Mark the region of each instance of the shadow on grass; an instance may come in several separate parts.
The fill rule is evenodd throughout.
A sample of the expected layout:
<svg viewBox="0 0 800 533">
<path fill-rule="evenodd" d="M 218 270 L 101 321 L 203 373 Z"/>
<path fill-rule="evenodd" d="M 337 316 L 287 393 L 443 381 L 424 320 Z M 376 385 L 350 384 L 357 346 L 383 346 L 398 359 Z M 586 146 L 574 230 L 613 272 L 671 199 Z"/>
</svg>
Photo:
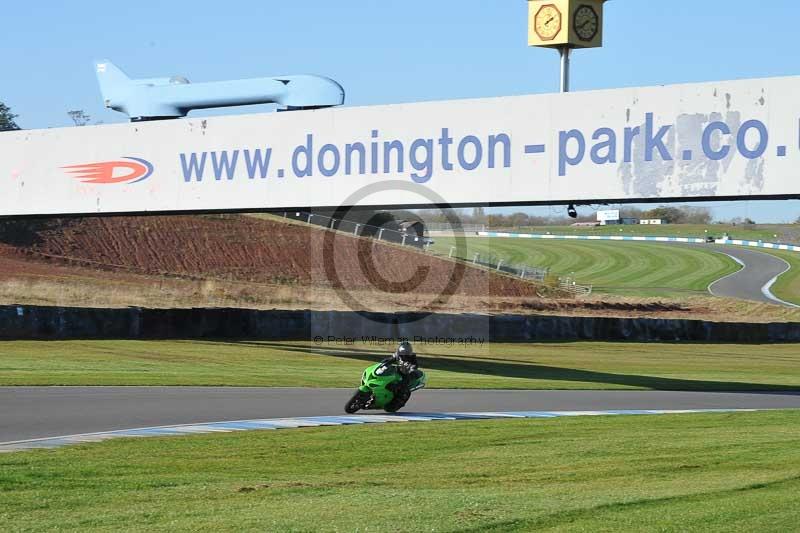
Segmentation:
<svg viewBox="0 0 800 533">
<path fill-rule="evenodd" d="M 515 362 L 507 362 L 495 360 L 475 360 L 451 357 L 420 357 L 419 361 L 422 369 L 497 377 L 571 382 L 594 383 L 625 386 L 664 391 L 744 392 L 779 392 L 796 394 L 800 393 L 800 386 L 790 385 L 682 379 L 630 374 L 619 374 Z M 382 354 L 374 350 L 361 349 L 351 346 L 336 348 L 325 348 L 298 344 L 276 343 L 265 341 L 228 340 L 216 342 L 240 346 L 245 345 L 276 349 L 285 351 L 362 361 L 367 365 L 377 362 L 389 354 Z"/>
</svg>

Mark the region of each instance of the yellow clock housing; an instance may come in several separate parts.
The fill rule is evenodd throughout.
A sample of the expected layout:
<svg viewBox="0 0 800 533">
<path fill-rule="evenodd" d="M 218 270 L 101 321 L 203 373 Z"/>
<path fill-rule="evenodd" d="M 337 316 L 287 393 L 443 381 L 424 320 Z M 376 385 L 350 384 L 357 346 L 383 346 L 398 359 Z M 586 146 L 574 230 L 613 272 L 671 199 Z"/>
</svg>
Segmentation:
<svg viewBox="0 0 800 533">
<path fill-rule="evenodd" d="M 528 38 L 530 46 L 558 48 L 594 48 L 602 46 L 603 14 L 603 8 L 606 0 L 529 0 L 529 25 Z"/>
</svg>

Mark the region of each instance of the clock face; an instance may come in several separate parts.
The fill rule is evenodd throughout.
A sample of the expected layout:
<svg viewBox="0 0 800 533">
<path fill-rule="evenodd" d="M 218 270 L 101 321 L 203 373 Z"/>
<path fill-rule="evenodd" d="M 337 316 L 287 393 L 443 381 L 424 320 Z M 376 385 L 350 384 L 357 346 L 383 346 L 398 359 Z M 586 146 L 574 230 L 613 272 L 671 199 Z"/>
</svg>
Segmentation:
<svg viewBox="0 0 800 533">
<path fill-rule="evenodd" d="M 575 11 L 574 20 L 574 30 L 580 40 L 585 41 L 592 41 L 597 35 L 599 30 L 600 24 L 599 16 L 592 6 L 586 5 L 582 5 Z"/>
<path fill-rule="evenodd" d="M 561 30 L 562 22 L 562 16 L 560 10 L 554 5 L 548 4 L 541 7 L 537 13 L 534 20 L 536 34 L 544 41 L 548 41 L 552 40 L 558 35 Z"/>
</svg>

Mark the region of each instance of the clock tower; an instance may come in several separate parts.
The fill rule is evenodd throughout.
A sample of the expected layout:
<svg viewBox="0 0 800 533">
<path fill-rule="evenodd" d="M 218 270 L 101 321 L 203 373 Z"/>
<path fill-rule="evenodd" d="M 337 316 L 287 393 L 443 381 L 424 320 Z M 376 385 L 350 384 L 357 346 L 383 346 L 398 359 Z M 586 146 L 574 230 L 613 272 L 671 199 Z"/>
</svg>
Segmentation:
<svg viewBox="0 0 800 533">
<path fill-rule="evenodd" d="M 563 47 L 576 48 L 594 48 L 602 46 L 603 12 L 605 0 L 529 0 L 529 27 L 528 38 L 530 46 L 559 48 Z"/>
<path fill-rule="evenodd" d="M 569 67 L 571 50 L 578 48 L 596 48 L 602 46 L 603 28 L 603 11 L 605 0 L 528 0 L 529 19 L 528 28 L 528 42 L 530 46 L 553 48 L 559 50 L 561 57 L 561 92 L 569 92 Z"/>
</svg>

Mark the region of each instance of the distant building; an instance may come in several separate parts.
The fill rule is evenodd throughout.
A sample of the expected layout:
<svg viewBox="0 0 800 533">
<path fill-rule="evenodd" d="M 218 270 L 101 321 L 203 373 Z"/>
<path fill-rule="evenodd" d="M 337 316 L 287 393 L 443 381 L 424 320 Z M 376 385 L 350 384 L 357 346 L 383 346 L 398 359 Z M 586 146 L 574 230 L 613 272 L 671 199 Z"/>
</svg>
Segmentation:
<svg viewBox="0 0 800 533">
<path fill-rule="evenodd" d="M 600 222 L 579 222 L 571 224 L 571 227 L 596 227 L 602 224 L 598 223 Z"/>
<path fill-rule="evenodd" d="M 640 225 L 640 220 L 636 218 L 621 218 L 616 220 L 609 220 L 601 223 L 601 225 Z"/>
<path fill-rule="evenodd" d="M 639 221 L 639 224 L 644 225 L 662 225 L 667 224 L 667 221 L 663 219 L 643 219 Z"/>
<path fill-rule="evenodd" d="M 622 218 L 619 210 L 609 210 L 605 211 L 597 211 L 597 219 L 600 226 L 613 225 L 638 225 L 640 221 L 636 218 Z"/>
</svg>

